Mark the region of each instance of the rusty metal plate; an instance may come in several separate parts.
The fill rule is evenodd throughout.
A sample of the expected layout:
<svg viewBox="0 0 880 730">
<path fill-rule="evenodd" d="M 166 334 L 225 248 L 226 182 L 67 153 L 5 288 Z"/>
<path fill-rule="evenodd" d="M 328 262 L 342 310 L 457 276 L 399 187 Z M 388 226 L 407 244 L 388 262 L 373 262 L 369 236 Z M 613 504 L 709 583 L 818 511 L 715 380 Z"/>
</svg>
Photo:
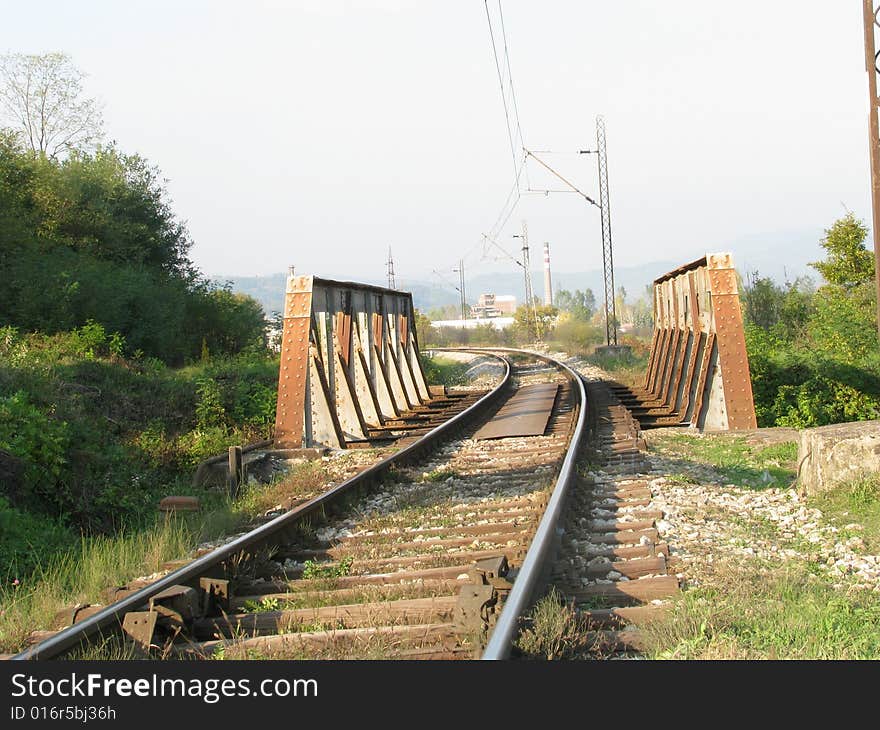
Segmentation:
<svg viewBox="0 0 880 730">
<path fill-rule="evenodd" d="M 559 388 L 559 384 L 551 383 L 542 383 L 520 387 L 491 420 L 476 432 L 474 439 L 479 440 L 543 435 L 548 423 Z"/>
<path fill-rule="evenodd" d="M 719 358 L 724 386 L 724 397 L 727 414 L 728 428 L 732 430 L 757 428 L 748 358 L 738 297 L 716 297 L 713 302 L 716 326 Z"/>
<path fill-rule="evenodd" d="M 736 272 L 730 268 L 726 270 L 713 270 L 709 271 L 710 290 L 713 296 L 725 296 L 738 294 L 738 290 L 736 276 Z"/>
<path fill-rule="evenodd" d="M 274 439 L 276 448 L 297 448 L 302 446 L 304 431 L 304 416 L 305 392 L 307 376 L 308 355 L 314 276 L 290 276 L 287 281 L 284 316 Z"/>
</svg>

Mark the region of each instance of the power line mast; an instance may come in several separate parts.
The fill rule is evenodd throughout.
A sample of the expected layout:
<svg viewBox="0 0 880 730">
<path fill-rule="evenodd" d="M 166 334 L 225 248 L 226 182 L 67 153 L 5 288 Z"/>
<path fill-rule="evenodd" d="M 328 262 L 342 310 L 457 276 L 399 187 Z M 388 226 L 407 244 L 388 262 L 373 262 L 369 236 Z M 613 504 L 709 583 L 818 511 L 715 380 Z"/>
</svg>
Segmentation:
<svg viewBox="0 0 880 730">
<path fill-rule="evenodd" d="M 878 334 L 880 334 L 880 123 L 878 123 L 878 113 L 877 76 L 878 72 L 875 25 L 880 24 L 877 18 L 878 11 L 874 10 L 874 0 L 863 0 L 863 7 L 865 55 L 865 61 L 869 84 L 869 139 L 873 220 L 873 231 L 875 262 L 875 284 L 877 292 L 877 320 Z"/>
<path fill-rule="evenodd" d="M 597 150 L 602 241 L 606 332 L 606 345 L 617 345 L 617 328 L 611 228 L 611 222 L 608 175 L 606 133 L 604 119 L 601 115 L 596 117 L 597 143 Z"/>
<path fill-rule="evenodd" d="M 388 254 L 388 258 L 386 263 L 387 283 L 387 289 L 396 289 L 396 281 L 395 277 L 394 264 L 391 247 L 389 245 Z"/>
<path fill-rule="evenodd" d="M 540 326 L 537 313 L 531 277 L 530 258 L 530 247 L 528 239 L 528 232 L 527 223 L 524 219 L 522 222 L 522 235 L 513 235 L 522 239 L 522 260 L 521 264 L 523 268 L 524 277 L 525 299 L 525 303 L 526 307 L 531 309 L 535 324 L 537 338 L 541 337 Z"/>
<path fill-rule="evenodd" d="M 462 321 L 468 319 L 467 314 L 467 305 L 465 289 L 465 284 L 464 261 L 460 259 L 458 268 L 453 269 L 453 272 L 459 272 L 459 287 L 457 287 L 460 294 L 460 301 L 461 317 Z"/>
</svg>

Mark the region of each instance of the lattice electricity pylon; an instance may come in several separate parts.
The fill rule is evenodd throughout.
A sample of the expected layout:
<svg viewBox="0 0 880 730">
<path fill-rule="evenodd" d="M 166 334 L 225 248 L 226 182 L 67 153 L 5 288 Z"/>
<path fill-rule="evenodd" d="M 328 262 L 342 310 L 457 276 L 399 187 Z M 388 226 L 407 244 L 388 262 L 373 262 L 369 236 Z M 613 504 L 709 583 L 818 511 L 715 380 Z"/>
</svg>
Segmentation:
<svg viewBox="0 0 880 730">
<path fill-rule="evenodd" d="M 522 238 L 522 260 L 521 264 L 523 268 L 524 276 L 525 304 L 527 311 L 531 309 L 535 324 L 536 337 L 540 339 L 542 335 L 540 324 L 534 299 L 534 292 L 531 278 L 530 257 L 530 246 L 528 240 L 528 232 L 527 223 L 524 219 L 522 222 L 522 234 L 518 235 L 514 234 L 514 238 Z"/>
<path fill-rule="evenodd" d="M 605 303 L 606 345 L 617 345 L 616 310 L 611 229 L 606 136 L 604 119 L 601 115 L 596 118 L 598 162 L 599 192 L 601 219 Z"/>
<path fill-rule="evenodd" d="M 396 281 L 394 268 L 394 264 L 391 247 L 389 245 L 388 254 L 388 258 L 386 262 L 386 266 L 387 288 L 392 290 L 396 289 Z"/>
</svg>

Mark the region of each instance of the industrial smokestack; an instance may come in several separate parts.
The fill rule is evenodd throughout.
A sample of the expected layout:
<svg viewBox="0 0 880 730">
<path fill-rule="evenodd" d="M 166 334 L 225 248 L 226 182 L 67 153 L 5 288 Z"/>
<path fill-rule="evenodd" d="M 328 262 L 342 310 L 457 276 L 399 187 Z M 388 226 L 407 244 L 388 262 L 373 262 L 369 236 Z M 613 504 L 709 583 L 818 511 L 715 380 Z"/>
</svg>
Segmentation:
<svg viewBox="0 0 880 730">
<path fill-rule="evenodd" d="M 544 304 L 549 306 L 553 304 L 553 298 L 551 282 L 550 257 L 549 242 L 544 242 Z"/>
</svg>

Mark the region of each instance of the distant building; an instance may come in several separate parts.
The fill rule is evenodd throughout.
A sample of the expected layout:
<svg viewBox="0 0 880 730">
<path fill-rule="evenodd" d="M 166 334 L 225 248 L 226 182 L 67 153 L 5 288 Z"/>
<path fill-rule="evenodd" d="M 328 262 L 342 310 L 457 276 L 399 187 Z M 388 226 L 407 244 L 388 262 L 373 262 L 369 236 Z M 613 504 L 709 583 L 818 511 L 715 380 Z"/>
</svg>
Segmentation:
<svg viewBox="0 0 880 730">
<path fill-rule="evenodd" d="M 497 295 L 489 293 L 480 294 L 477 304 L 471 308 L 472 315 L 478 319 L 503 317 L 505 315 L 513 315 L 516 310 L 516 298 L 512 295 Z"/>
</svg>

